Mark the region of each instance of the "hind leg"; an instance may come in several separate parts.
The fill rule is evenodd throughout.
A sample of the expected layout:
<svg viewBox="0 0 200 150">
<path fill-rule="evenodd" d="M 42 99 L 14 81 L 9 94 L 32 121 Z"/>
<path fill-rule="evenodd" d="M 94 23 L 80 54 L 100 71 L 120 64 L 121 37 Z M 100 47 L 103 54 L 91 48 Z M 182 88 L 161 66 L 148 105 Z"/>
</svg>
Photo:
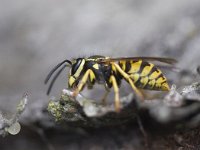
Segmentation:
<svg viewBox="0 0 200 150">
<path fill-rule="evenodd" d="M 121 106 L 119 95 L 119 88 L 117 84 L 116 78 L 112 75 L 111 74 L 110 81 L 111 82 L 114 89 L 115 97 L 115 108 L 116 112 L 120 112 Z"/>
<path fill-rule="evenodd" d="M 133 81 L 127 73 L 123 71 L 119 65 L 113 62 L 111 64 L 117 69 L 124 78 L 128 81 L 132 88 L 135 92 L 138 97 L 142 100 L 144 100 L 144 96 L 143 95 L 140 91 L 135 85 Z"/>
</svg>

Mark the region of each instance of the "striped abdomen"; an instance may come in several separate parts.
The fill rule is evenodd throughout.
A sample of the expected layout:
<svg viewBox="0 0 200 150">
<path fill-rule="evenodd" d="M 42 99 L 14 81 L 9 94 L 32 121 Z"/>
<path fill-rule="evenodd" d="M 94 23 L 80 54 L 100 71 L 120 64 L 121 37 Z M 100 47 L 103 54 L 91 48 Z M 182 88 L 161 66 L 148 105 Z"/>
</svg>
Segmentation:
<svg viewBox="0 0 200 150">
<path fill-rule="evenodd" d="M 166 78 L 161 71 L 161 70 L 154 66 L 156 65 L 153 64 L 145 61 L 139 60 L 137 61 L 119 61 L 119 64 L 123 71 L 130 75 L 131 79 L 133 79 L 134 83 L 138 88 L 154 90 L 168 91 L 169 90 L 169 86 L 167 82 Z"/>
</svg>

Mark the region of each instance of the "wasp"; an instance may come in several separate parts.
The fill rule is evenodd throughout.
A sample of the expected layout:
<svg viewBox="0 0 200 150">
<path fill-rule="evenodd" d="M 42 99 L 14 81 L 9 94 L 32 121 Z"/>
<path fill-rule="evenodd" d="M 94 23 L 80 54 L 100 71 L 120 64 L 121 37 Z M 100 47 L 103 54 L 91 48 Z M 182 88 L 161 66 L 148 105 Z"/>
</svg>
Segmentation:
<svg viewBox="0 0 200 150">
<path fill-rule="evenodd" d="M 71 61 L 67 59 L 63 61 L 53 68 L 47 76 L 45 80 L 45 85 L 57 69 L 58 71 L 53 78 L 48 88 L 47 95 L 49 94 L 54 83 L 57 78 L 65 67 L 70 67 L 68 82 L 68 87 L 73 90 L 73 96 L 77 96 L 78 93 L 83 90 L 85 85 L 86 85 L 91 89 L 95 83 L 101 84 L 105 86 L 106 90 L 109 92 L 112 87 L 113 87 L 115 95 L 115 108 L 118 113 L 121 107 L 120 102 L 119 93 L 119 89 L 122 79 L 126 81 L 131 87 L 136 94 L 140 99 L 145 99 L 142 93 L 139 89 L 155 90 L 162 91 L 169 91 L 169 85 L 167 79 L 159 68 L 159 67 L 149 61 L 156 61 L 167 64 L 172 65 L 177 61 L 171 58 L 151 57 L 124 57 L 114 58 L 97 55 L 95 55 L 87 58 L 78 58 Z"/>
</svg>

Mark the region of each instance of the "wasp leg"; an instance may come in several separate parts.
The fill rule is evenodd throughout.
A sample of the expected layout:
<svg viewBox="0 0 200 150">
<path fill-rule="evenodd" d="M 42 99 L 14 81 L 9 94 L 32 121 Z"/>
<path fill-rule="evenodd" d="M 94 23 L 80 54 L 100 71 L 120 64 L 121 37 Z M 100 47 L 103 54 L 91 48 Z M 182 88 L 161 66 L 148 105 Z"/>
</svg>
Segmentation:
<svg viewBox="0 0 200 150">
<path fill-rule="evenodd" d="M 111 62 L 111 63 L 120 73 L 129 83 L 134 91 L 135 91 L 137 96 L 142 100 L 144 100 L 144 96 L 143 95 L 134 84 L 133 81 L 127 73 L 122 70 L 118 64 Z"/>
<path fill-rule="evenodd" d="M 115 97 L 115 108 L 116 112 L 120 112 L 121 102 L 120 104 L 119 94 L 119 90 L 116 79 L 114 79 L 116 78 L 112 75 L 111 74 L 110 81 L 112 84 L 114 89 Z"/>
<path fill-rule="evenodd" d="M 76 89 L 73 91 L 72 96 L 76 97 L 83 88 L 83 87 L 86 83 L 89 76 L 92 71 L 93 70 L 88 69 L 84 75 L 83 76 Z"/>
</svg>

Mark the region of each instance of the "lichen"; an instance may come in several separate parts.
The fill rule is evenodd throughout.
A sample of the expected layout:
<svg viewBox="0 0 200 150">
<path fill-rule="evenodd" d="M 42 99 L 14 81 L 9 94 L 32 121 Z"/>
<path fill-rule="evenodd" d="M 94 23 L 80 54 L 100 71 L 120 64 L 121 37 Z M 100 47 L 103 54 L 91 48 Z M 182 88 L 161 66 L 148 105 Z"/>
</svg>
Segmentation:
<svg viewBox="0 0 200 150">
<path fill-rule="evenodd" d="M 146 100 L 142 101 L 138 99 L 131 93 L 127 96 L 120 98 L 122 106 L 120 113 L 117 113 L 115 110 L 114 105 L 103 105 L 98 103 L 94 100 L 88 99 L 80 94 L 75 98 L 72 95 L 72 91 L 65 89 L 62 92 L 60 99 L 54 101 L 50 101 L 48 106 L 48 110 L 57 122 L 63 122 L 68 124 L 72 124 L 77 126 L 96 127 L 102 126 L 122 124 L 131 121 L 136 120 L 135 116 L 143 112 L 147 113 L 154 119 L 161 123 L 177 122 L 185 118 L 190 117 L 192 122 L 200 122 L 200 118 L 196 116 L 199 115 L 200 104 L 198 98 L 193 96 L 199 94 L 200 87 L 200 83 L 195 83 L 191 85 L 186 86 L 182 89 L 177 90 L 174 84 L 171 89 L 167 95 L 161 99 Z M 191 101 L 191 98 L 195 99 L 197 101 Z M 186 124 L 191 125 L 189 120 Z M 195 118 L 199 120 L 194 121 Z"/>
<path fill-rule="evenodd" d="M 20 132 L 21 128 L 21 126 L 19 122 L 19 119 L 21 115 L 24 111 L 27 104 L 28 99 L 28 95 L 29 94 L 25 93 L 17 106 L 17 110 L 15 114 L 14 113 L 10 119 L 9 119 L 4 115 L 3 115 L 1 111 L 0 114 L 0 134 L 1 136 L 5 136 L 9 134 L 14 135 L 18 134 Z"/>
<path fill-rule="evenodd" d="M 133 96 L 133 94 L 129 94 L 131 95 L 121 98 L 122 108 L 121 112 L 117 113 L 113 105 L 104 105 L 96 103 L 95 100 L 88 99 L 79 94 L 76 98 L 72 97 L 72 92 L 69 90 L 64 89 L 59 100 L 53 101 L 51 100 L 48 105 L 48 110 L 53 117 L 54 117 L 55 121 L 59 122 L 72 123 L 76 125 L 85 126 L 93 126 L 93 127 L 97 126 L 97 127 L 101 126 L 112 125 L 121 124 L 130 120 L 130 118 L 136 117 L 134 115 L 133 107 L 128 107 L 128 105 L 132 102 Z"/>
</svg>

